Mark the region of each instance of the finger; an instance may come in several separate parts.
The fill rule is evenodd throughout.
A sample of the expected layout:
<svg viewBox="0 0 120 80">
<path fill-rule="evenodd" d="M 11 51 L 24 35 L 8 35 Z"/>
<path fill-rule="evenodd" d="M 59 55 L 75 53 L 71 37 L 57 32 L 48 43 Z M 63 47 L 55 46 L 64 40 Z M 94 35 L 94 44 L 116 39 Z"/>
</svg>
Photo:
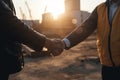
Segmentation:
<svg viewBox="0 0 120 80">
<path fill-rule="evenodd" d="M 52 53 L 54 56 L 57 56 L 61 54 L 63 50 L 61 49 L 57 50 L 53 50 Z"/>
</svg>

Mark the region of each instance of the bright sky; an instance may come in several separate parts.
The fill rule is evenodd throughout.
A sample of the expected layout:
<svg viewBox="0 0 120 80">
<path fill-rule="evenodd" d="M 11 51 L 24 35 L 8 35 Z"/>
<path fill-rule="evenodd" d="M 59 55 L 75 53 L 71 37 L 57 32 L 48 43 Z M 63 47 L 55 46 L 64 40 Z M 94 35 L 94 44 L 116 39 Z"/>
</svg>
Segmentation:
<svg viewBox="0 0 120 80">
<path fill-rule="evenodd" d="M 64 12 L 64 0 L 13 0 L 16 10 L 18 18 L 21 18 L 20 8 L 21 8 L 23 13 L 25 14 L 27 19 L 29 19 L 29 15 L 28 10 L 25 4 L 25 1 L 27 1 L 28 5 L 29 6 L 31 10 L 31 14 L 34 20 L 35 19 L 41 19 L 41 14 L 45 11 L 45 7 L 46 9 L 46 11 L 46 12 L 50 12 L 54 14 L 55 17 L 55 15 L 59 15 L 59 14 Z M 81 10 L 88 11 L 88 12 L 92 12 L 95 7 L 99 4 L 105 1 L 106 0 L 81 0 L 81 7 L 80 5 L 81 9 Z M 46 6 L 48 7 L 46 8 Z"/>
</svg>

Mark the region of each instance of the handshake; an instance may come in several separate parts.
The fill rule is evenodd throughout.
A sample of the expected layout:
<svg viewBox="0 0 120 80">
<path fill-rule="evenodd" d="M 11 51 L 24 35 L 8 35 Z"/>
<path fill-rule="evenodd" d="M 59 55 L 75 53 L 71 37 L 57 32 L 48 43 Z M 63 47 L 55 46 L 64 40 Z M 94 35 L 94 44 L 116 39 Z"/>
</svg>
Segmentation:
<svg viewBox="0 0 120 80">
<path fill-rule="evenodd" d="M 46 50 L 50 53 L 48 54 L 52 56 L 57 56 L 61 54 L 63 51 L 65 47 L 65 43 L 60 39 L 52 39 L 46 38 L 45 45 L 44 47 L 48 49 Z"/>
</svg>

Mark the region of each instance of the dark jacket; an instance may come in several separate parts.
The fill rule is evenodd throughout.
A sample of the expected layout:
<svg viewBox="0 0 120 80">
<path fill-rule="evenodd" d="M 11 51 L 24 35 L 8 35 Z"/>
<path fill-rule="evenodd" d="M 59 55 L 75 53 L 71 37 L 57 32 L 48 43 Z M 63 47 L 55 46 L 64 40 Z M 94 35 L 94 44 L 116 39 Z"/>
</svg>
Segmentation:
<svg viewBox="0 0 120 80">
<path fill-rule="evenodd" d="M 16 17 L 15 12 L 15 8 L 14 8 L 12 0 L 0 0 L 0 71 L 3 70 L 3 71 L 7 71 L 11 73 L 17 72 L 21 70 L 21 67 L 23 63 L 21 63 L 22 59 L 21 46 L 21 44 L 24 44 L 28 46 L 37 51 L 41 51 L 44 45 L 45 41 L 45 36 L 37 32 L 28 26 L 26 25 L 20 20 Z"/>
</svg>

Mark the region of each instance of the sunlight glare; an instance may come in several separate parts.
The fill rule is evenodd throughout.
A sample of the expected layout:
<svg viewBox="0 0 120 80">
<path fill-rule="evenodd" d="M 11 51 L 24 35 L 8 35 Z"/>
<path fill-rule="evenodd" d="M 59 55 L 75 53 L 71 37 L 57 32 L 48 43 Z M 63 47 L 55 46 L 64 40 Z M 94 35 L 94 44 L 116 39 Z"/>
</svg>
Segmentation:
<svg viewBox="0 0 120 80">
<path fill-rule="evenodd" d="M 52 14 L 54 18 L 54 19 L 58 19 L 57 18 L 60 14 L 64 13 L 64 9 L 65 11 L 64 6 L 64 0 L 46 0 L 46 4 L 47 8 L 46 12 L 48 12 L 52 13 Z"/>
</svg>

